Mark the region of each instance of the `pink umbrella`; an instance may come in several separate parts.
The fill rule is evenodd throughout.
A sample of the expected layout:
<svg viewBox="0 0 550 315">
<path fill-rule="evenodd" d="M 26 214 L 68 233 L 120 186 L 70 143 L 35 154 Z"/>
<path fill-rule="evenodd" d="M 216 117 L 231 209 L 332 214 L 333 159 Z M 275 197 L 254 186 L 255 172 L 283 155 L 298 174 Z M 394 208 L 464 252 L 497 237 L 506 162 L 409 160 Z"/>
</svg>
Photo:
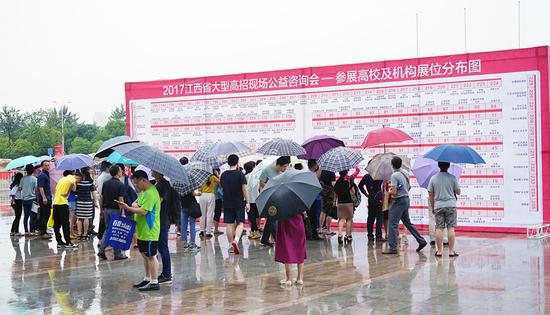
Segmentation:
<svg viewBox="0 0 550 315">
<path fill-rule="evenodd" d="M 368 132 L 361 146 L 363 148 L 370 148 L 375 147 L 382 144 L 392 143 L 413 140 L 408 134 L 398 129 L 394 128 L 386 127 L 376 129 Z"/>
</svg>

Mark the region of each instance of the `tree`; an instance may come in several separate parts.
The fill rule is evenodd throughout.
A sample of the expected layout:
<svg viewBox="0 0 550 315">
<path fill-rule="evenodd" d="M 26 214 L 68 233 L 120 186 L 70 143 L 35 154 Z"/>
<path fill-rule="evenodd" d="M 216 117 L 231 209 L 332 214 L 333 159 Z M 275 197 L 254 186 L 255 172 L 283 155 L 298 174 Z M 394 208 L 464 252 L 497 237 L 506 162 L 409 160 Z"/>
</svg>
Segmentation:
<svg viewBox="0 0 550 315">
<path fill-rule="evenodd" d="M 33 147 L 29 140 L 23 139 L 17 139 L 10 148 L 9 152 L 8 153 L 8 158 L 14 159 L 15 158 L 22 156 L 29 155 L 33 154 Z"/>
<path fill-rule="evenodd" d="M 109 120 L 105 127 L 104 127 L 106 139 L 104 140 L 117 136 L 125 135 L 126 133 L 126 121 L 120 120 Z"/>
<path fill-rule="evenodd" d="M 10 145 L 15 142 L 17 137 L 17 133 L 24 128 L 24 115 L 21 114 L 20 110 L 18 110 L 13 107 L 8 107 L 4 105 L 0 114 L 0 132 L 8 138 L 8 144 Z"/>
<path fill-rule="evenodd" d="M 124 105 L 122 104 L 121 104 L 118 106 L 113 110 L 112 110 L 110 115 L 109 120 L 125 120 L 126 118 L 126 109 Z"/>
<path fill-rule="evenodd" d="M 71 143 L 71 146 L 70 153 L 82 153 L 87 154 L 92 152 L 90 141 L 80 137 L 76 137 Z"/>
<path fill-rule="evenodd" d="M 97 141 L 91 144 L 91 152 L 97 152 L 97 151 L 100 147 L 102 145 L 103 141 L 99 140 L 100 141 Z"/>
</svg>

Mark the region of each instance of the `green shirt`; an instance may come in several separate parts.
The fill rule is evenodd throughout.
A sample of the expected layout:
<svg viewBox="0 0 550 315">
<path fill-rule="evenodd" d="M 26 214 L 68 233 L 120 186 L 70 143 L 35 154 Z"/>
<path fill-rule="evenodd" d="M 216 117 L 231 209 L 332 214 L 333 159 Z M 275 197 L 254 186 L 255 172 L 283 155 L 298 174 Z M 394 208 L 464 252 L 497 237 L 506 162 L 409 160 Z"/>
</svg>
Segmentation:
<svg viewBox="0 0 550 315">
<path fill-rule="evenodd" d="M 161 205 L 159 193 L 154 185 L 151 185 L 148 189 L 140 193 L 136 202 L 144 210 L 148 211 L 147 215 L 143 216 L 138 214 L 135 215 L 137 239 L 144 241 L 158 241 L 160 232 L 160 217 Z"/>
</svg>

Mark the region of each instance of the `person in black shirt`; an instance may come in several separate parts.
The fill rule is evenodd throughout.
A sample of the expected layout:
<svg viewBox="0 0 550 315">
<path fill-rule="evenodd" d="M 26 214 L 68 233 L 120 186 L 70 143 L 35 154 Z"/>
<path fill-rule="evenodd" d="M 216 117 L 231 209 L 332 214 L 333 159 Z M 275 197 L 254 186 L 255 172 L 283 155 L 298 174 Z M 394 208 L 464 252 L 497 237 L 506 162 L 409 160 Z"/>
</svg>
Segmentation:
<svg viewBox="0 0 550 315">
<path fill-rule="evenodd" d="M 337 206 L 338 228 L 338 241 L 341 245 L 344 241 L 342 233 L 344 224 L 346 225 L 346 231 L 345 242 L 352 242 L 352 228 L 354 212 L 352 194 L 355 194 L 355 186 L 352 179 L 347 175 L 349 170 L 339 172 L 340 177 L 336 182 L 334 186 L 335 193 L 337 197 Z"/>
<path fill-rule="evenodd" d="M 196 239 L 196 218 L 191 216 L 190 215 L 191 211 L 190 210 L 192 207 L 201 209 L 200 208 L 195 197 L 196 196 L 200 195 L 200 192 L 196 191 L 180 197 L 181 208 L 180 213 L 180 226 L 181 240 L 183 243 L 183 248 L 193 251 L 199 250 L 201 248 L 195 243 Z M 189 162 L 187 157 L 183 157 L 179 160 L 181 165 L 185 165 Z M 187 234 L 189 228 L 189 243 L 187 240 Z"/>
<path fill-rule="evenodd" d="M 107 231 L 111 220 L 111 216 L 121 214 L 120 205 L 115 201 L 124 202 L 125 188 L 124 184 L 119 180 L 122 176 L 122 171 L 118 165 L 112 165 L 108 173 L 113 177 L 104 183 L 103 183 L 100 201 L 100 213 L 104 220 Z M 107 237 L 103 237 L 102 242 L 97 255 L 102 259 L 106 260 L 105 250 L 108 245 L 107 242 Z M 114 249 L 114 260 L 121 260 L 129 258 L 124 255 L 120 249 Z"/>
<path fill-rule="evenodd" d="M 336 233 L 331 232 L 331 223 L 333 218 L 336 218 L 336 214 L 334 210 L 335 206 L 335 200 L 334 185 L 336 181 L 336 177 L 334 172 L 330 172 L 322 169 L 319 179 L 320 183 L 322 187 L 321 195 L 322 199 L 322 210 L 320 216 L 319 224 L 320 228 L 320 234 L 333 235 Z"/>
<path fill-rule="evenodd" d="M 385 239 L 382 235 L 382 226 L 384 223 L 384 215 L 382 210 L 381 195 L 382 180 L 374 180 L 371 175 L 367 173 L 360 182 L 358 186 L 359 190 L 368 198 L 368 212 L 367 225 L 368 237 L 369 241 L 374 240 L 373 229 L 374 223 L 376 219 L 376 241 L 385 241 Z"/>
<path fill-rule="evenodd" d="M 169 283 L 172 281 L 171 264 L 171 259 L 168 246 L 168 234 L 170 226 L 170 213 L 172 204 L 171 195 L 172 188 L 169 182 L 165 179 L 163 175 L 153 170 L 151 174 L 156 179 L 156 187 L 159 193 L 161 202 L 160 219 L 160 231 L 158 245 L 158 251 L 160 254 L 162 261 L 162 271 L 158 278 L 158 283 Z"/>
<path fill-rule="evenodd" d="M 228 162 L 230 169 L 224 172 L 221 176 L 220 182 L 223 192 L 224 220 L 227 224 L 227 228 L 226 228 L 228 240 L 232 246 L 234 254 L 240 254 L 238 243 L 242 235 L 245 217 L 245 210 L 248 212 L 250 208 L 248 193 L 247 182 L 244 174 L 240 171 L 238 166 L 239 158 L 237 155 L 231 154 L 228 158 Z"/>
</svg>

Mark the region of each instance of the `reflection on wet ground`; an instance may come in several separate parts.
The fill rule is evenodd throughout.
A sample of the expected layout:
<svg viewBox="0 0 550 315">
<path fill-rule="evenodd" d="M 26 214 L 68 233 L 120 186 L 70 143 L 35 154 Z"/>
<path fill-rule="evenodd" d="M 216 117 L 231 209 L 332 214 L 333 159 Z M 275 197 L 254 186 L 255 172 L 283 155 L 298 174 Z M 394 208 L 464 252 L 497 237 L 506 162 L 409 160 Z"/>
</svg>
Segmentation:
<svg viewBox="0 0 550 315">
<path fill-rule="evenodd" d="M 259 313 L 282 314 L 512 314 L 545 314 L 550 308 L 550 294 L 546 293 L 547 283 L 550 292 L 550 244 L 544 241 L 527 241 L 523 235 L 485 234 L 463 234 L 459 237 L 458 246 L 461 256 L 457 258 L 435 258 L 433 249 L 426 248 L 422 254 L 416 253 L 414 240 L 409 238 L 410 247 L 403 245 L 400 256 L 385 256 L 381 254 L 384 245 L 368 244 L 365 232 L 355 233 L 353 245 L 338 246 L 336 239 L 308 242 L 308 258 L 305 268 L 305 285 L 301 288 L 280 288 L 279 281 L 283 276 L 282 266 L 273 262 L 273 249 L 262 248 L 257 241 L 242 240 L 243 253 L 240 257 L 226 253 L 229 246 L 224 235 L 204 242 L 199 252 L 185 251 L 173 233 L 170 237 L 174 278 L 172 285 L 162 285 L 160 292 L 142 293 L 132 288 L 132 284 L 142 278 L 142 261 L 136 249 L 129 252 L 130 259 L 126 261 L 99 261 L 95 254 L 97 240 L 81 243 L 78 250 L 59 250 L 55 248 L 55 242 L 21 238 L 11 239 L 5 232 L 0 235 L 1 258 L 0 263 L 0 304 L 4 315 L 15 313 L 37 314 L 88 313 L 127 314 L 150 313 L 174 314 Z M 0 229 L 9 232 L 10 216 L 0 217 Z"/>
</svg>

